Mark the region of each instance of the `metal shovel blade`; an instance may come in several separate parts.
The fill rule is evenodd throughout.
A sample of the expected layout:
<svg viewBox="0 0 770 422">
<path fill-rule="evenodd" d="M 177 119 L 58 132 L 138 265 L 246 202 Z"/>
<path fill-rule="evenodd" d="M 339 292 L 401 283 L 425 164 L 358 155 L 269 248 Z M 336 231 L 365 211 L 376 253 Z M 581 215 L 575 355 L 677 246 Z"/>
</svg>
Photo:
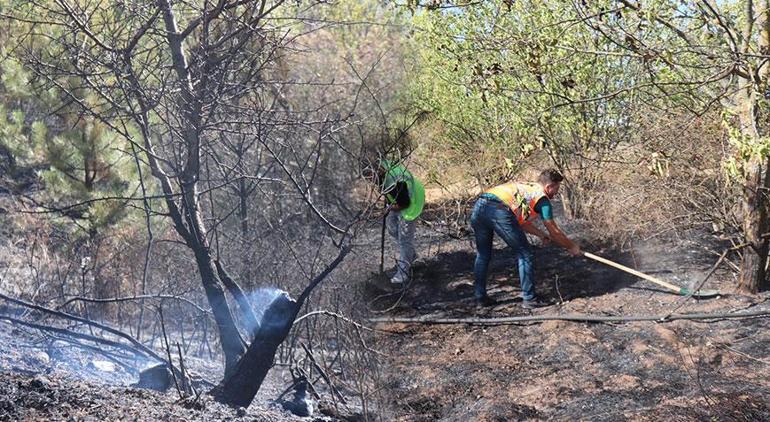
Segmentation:
<svg viewBox="0 0 770 422">
<path fill-rule="evenodd" d="M 690 296 L 698 298 L 710 298 L 715 297 L 720 295 L 720 292 L 718 290 L 708 289 L 701 289 L 693 292 L 689 289 L 685 288 L 681 288 L 678 294 L 685 296 Z"/>
</svg>

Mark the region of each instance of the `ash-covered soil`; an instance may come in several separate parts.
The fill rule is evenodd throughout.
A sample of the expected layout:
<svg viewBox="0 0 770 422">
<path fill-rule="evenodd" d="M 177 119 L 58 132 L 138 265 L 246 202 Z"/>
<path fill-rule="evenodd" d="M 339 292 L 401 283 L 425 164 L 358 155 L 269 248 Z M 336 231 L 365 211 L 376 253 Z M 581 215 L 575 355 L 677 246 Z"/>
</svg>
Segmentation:
<svg viewBox="0 0 770 422">
<path fill-rule="evenodd" d="M 560 321 L 492 326 L 464 324 L 438 325 L 411 323 L 379 323 L 375 327 L 383 331 L 378 346 L 390 356 L 385 377 L 392 404 L 390 419 L 406 421 L 615 420 L 696 420 L 745 421 L 770 420 L 770 318 L 724 320 L 610 323 L 580 323 Z M 452 239 L 438 232 L 436 224 L 422 223 L 418 229 L 418 252 L 426 262 L 416 266 L 412 282 L 402 290 L 389 286 L 386 277 L 373 275 L 364 288 L 373 317 L 406 317 L 453 318 L 575 314 L 598 315 L 665 315 L 671 313 L 729 313 L 744 310 L 770 310 L 769 295 L 745 296 L 734 292 L 734 275 L 723 265 L 703 287 L 720 290 L 722 296 L 707 300 L 686 299 L 652 284 L 586 258 L 574 258 L 555 247 L 537 248 L 536 283 L 541 295 L 556 304 L 529 312 L 520 306 L 517 264 L 503 244 L 498 242 L 490 270 L 488 287 L 498 306 L 478 309 L 472 298 L 474 248 L 469 238 Z M 646 241 L 623 253 L 592 244 L 590 235 L 577 225 L 558 220 L 566 232 L 579 240 L 583 248 L 684 287 L 703 280 L 719 256 L 686 242 Z"/>
<path fill-rule="evenodd" d="M 234 409 L 216 402 L 204 392 L 198 396 L 182 400 L 173 385 L 166 393 L 132 387 L 138 380 L 138 374 L 134 368 L 142 368 L 152 363 L 112 358 L 106 354 L 83 348 L 33 329 L 16 326 L 0 319 L 0 420 L 17 421 L 81 420 L 90 421 L 115 421 L 119 420 L 144 421 L 272 421 L 335 420 L 319 414 L 317 418 L 301 418 L 290 413 L 272 402 L 289 384 L 281 368 L 273 368 L 253 404 L 246 409 Z M 189 357 L 185 362 L 196 375 L 213 383 L 218 382 L 222 372 L 222 364 L 214 360 Z"/>
<path fill-rule="evenodd" d="M 86 381 L 59 374 L 39 375 L 12 373 L 1 373 L 0 378 L 0 420 L 74 420 L 97 421 L 103 420 L 176 421 L 207 420 L 235 420 L 262 421 L 291 420 L 288 416 L 278 410 L 251 407 L 247 410 L 239 411 L 212 401 L 208 396 L 203 395 L 197 400 L 180 401 L 174 395 L 145 390 Z"/>
</svg>

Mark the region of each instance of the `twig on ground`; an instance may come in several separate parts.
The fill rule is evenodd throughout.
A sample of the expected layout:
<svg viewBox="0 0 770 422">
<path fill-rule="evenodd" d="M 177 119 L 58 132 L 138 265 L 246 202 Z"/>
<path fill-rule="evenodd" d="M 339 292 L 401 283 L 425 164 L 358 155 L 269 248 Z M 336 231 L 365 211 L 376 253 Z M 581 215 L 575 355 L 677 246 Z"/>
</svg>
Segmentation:
<svg viewBox="0 0 770 422">
<path fill-rule="evenodd" d="M 563 304 L 564 302 L 563 298 L 560 292 L 560 287 L 559 278 L 558 274 L 557 274 L 554 281 L 555 283 L 555 289 L 559 297 L 559 304 Z"/>
<path fill-rule="evenodd" d="M 693 358 L 692 352 L 689 346 L 686 346 L 686 350 L 689 358 L 693 366 L 693 369 L 695 373 L 694 377 L 697 384 L 702 397 L 711 412 L 714 412 L 714 406 L 715 404 L 703 384 L 700 372 L 700 364 L 699 366 L 700 356 L 698 362 Z M 679 353 L 684 364 L 685 359 L 680 349 Z M 689 370 L 687 370 L 687 365 L 682 366 L 689 375 Z M 679 334 L 674 331 L 678 338 Z"/>
<path fill-rule="evenodd" d="M 356 326 L 354 326 L 355 331 L 359 341 L 360 341 L 361 346 L 367 351 L 383 357 L 387 356 L 387 355 L 377 350 L 370 348 L 366 343 L 365 339 L 364 339 L 360 329 Z"/>
<path fill-rule="evenodd" d="M 347 405 L 347 401 L 341 393 L 337 389 L 334 385 L 331 380 L 323 369 L 318 363 L 312 353 L 309 349 L 304 343 L 300 342 L 300 345 L 307 355 L 310 361 L 313 366 L 319 373 L 322 378 L 326 383 L 329 387 L 332 394 L 337 396 L 343 405 Z"/>
<path fill-rule="evenodd" d="M 401 302 L 405 296 L 411 284 L 414 277 L 410 276 L 407 282 L 403 284 L 402 288 L 398 291 L 377 296 L 368 303 L 371 312 L 380 314 L 389 312 L 396 308 Z M 380 310 L 371 309 L 371 305 L 375 302 L 381 298 L 392 296 L 398 294 L 399 296 L 393 304 L 388 307 L 384 309 Z"/>
<path fill-rule="evenodd" d="M 168 359 L 168 367 L 173 369 L 173 360 L 172 362 L 170 347 L 166 333 L 164 320 L 162 308 L 162 303 L 158 308 L 158 312 L 166 351 Z M 172 369 L 171 372 L 174 383 L 180 398 L 185 398 L 180 388 L 177 377 L 174 370 Z"/>
<path fill-rule="evenodd" d="M 725 344 L 721 343 L 714 343 L 714 346 L 724 349 L 744 357 L 751 360 L 768 365 L 770 365 L 770 361 L 765 360 L 754 357 L 748 354 L 735 349 L 730 347 Z"/>
</svg>

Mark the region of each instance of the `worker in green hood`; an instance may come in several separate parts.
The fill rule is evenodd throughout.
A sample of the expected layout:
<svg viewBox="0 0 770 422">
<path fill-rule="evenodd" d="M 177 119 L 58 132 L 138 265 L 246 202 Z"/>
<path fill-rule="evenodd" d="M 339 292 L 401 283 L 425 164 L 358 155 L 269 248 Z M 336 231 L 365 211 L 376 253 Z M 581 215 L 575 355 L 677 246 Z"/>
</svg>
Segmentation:
<svg viewBox="0 0 770 422">
<path fill-rule="evenodd" d="M 387 160 L 381 160 L 378 172 L 378 181 L 389 207 L 386 223 L 389 234 L 397 241 L 399 248 L 399 256 L 396 272 L 391 279 L 391 283 L 402 284 L 409 280 L 411 273 L 411 267 L 417 256 L 414 245 L 414 237 L 416 221 L 423 209 L 425 201 L 423 185 L 401 164 Z"/>
</svg>

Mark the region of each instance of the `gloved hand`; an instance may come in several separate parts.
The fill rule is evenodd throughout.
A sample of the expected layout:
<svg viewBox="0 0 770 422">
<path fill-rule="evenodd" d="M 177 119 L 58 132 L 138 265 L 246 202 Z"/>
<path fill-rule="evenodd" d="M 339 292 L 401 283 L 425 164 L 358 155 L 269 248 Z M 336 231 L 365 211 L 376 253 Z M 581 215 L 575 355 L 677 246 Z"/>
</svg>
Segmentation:
<svg viewBox="0 0 770 422">
<path fill-rule="evenodd" d="M 568 251 L 572 256 L 581 256 L 583 253 L 579 246 L 579 245 L 576 244 L 572 246 L 574 247 L 569 248 Z"/>
</svg>

